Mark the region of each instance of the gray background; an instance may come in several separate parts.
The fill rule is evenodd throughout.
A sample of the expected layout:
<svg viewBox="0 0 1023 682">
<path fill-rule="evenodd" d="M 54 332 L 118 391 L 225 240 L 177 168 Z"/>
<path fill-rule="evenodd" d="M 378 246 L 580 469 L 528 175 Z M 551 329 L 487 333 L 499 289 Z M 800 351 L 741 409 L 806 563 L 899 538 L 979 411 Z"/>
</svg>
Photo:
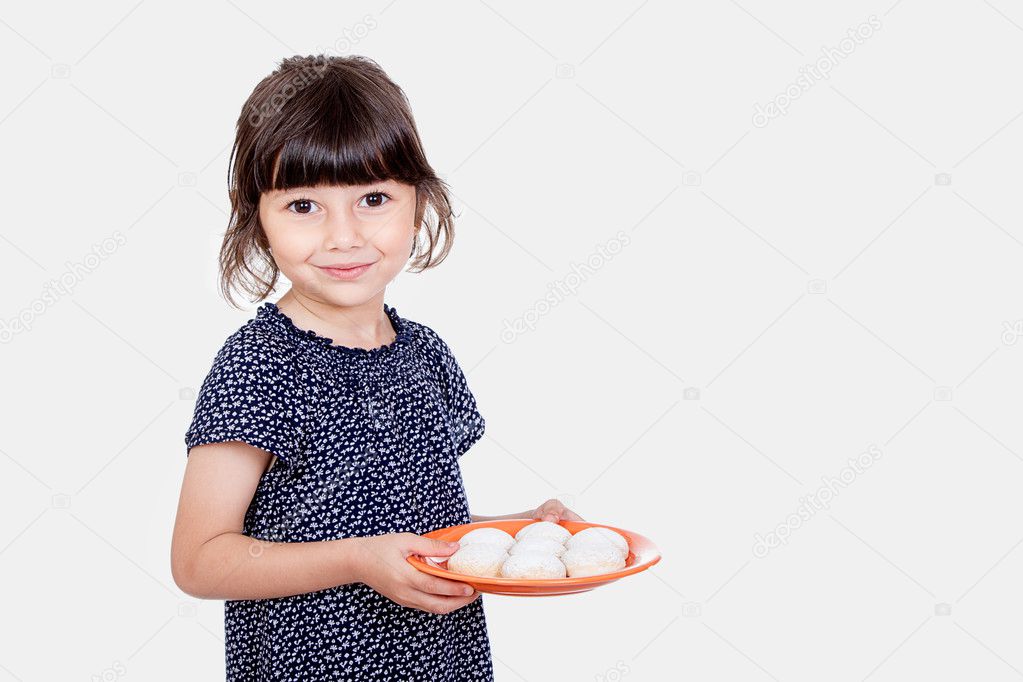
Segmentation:
<svg viewBox="0 0 1023 682">
<path fill-rule="evenodd" d="M 1023 676 L 1020 612 L 1021 539 L 1023 306 L 1021 182 L 1023 9 L 1010 1 L 814 3 L 418 3 L 131 2 L 4 5 L 0 19 L 3 228 L 0 233 L 5 424 L 0 440 L 0 580 L 4 583 L 0 680 L 223 679 L 222 602 L 192 600 L 173 586 L 168 547 L 195 393 L 222 341 L 253 313 L 233 311 L 216 295 L 216 254 L 226 222 L 227 153 L 240 106 L 256 82 L 288 54 L 357 53 L 373 56 L 408 93 L 432 164 L 453 187 L 460 213 L 455 251 L 435 272 L 401 275 L 386 295 L 403 316 L 429 323 L 449 341 L 488 420 L 487 436 L 462 459 L 474 513 L 504 515 L 558 496 L 587 519 L 643 532 L 659 544 L 665 559 L 652 570 L 587 594 L 542 600 L 485 596 L 498 680 L 794 680 L 1017 679 Z M 797 78 L 873 16 L 870 37 L 832 59 L 830 76 L 798 87 Z M 580 278 L 573 269 L 622 232 L 630 243 Z M 785 114 L 755 121 L 753 113 L 795 84 Z M 572 293 L 553 306 L 540 303 L 551 284 L 573 281 Z M 793 517 L 826 488 L 833 492 L 827 508 Z M 756 542 L 785 528 L 786 544 L 756 553 Z M 533 327 L 509 340 L 504 323 L 529 318 Z M 47 282 L 64 280 L 64 292 L 46 297 Z M 846 468 L 873 447 L 868 467 Z"/>
</svg>

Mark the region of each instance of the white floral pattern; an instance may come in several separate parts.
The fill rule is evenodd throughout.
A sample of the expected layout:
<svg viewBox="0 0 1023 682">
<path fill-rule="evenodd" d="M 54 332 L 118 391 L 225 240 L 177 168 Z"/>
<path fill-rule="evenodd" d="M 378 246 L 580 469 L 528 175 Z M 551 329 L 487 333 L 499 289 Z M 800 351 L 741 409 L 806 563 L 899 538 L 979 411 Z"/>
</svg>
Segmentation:
<svg viewBox="0 0 1023 682">
<path fill-rule="evenodd" d="M 420 533 L 472 521 L 457 459 L 484 435 L 485 423 L 460 368 L 446 343 L 428 326 L 402 318 L 392 306 L 383 306 L 397 334 L 394 342 L 369 350 L 335 345 L 331 339 L 299 327 L 273 303 L 264 302 L 253 317 L 226 339 L 201 387 L 185 442 L 188 450 L 199 444 L 240 440 L 277 456 L 272 467 L 262 475 L 245 517 L 244 533 L 256 539 L 285 542 L 306 542 L 403 532 Z M 457 681 L 493 679 L 492 659 L 482 598 L 448 614 L 435 614 L 399 605 L 362 583 L 353 583 L 315 592 L 274 599 L 225 601 L 226 680 L 406 680 Z"/>
</svg>

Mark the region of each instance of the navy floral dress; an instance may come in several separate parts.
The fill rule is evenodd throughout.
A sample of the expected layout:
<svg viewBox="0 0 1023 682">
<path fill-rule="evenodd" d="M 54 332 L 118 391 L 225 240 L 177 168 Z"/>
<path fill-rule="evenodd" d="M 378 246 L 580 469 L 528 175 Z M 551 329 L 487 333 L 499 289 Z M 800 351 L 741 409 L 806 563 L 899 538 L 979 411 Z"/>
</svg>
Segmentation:
<svg viewBox="0 0 1023 682">
<path fill-rule="evenodd" d="M 186 447 L 237 439 L 275 455 L 261 478 L 245 517 L 244 534 L 273 542 L 308 542 L 403 532 L 422 534 L 441 527 L 472 522 L 458 460 L 484 434 L 485 422 L 449 347 L 429 326 L 400 317 L 392 306 L 383 305 L 397 335 L 393 342 L 371 350 L 336 345 L 330 339 L 299 327 L 272 302 L 263 302 L 252 319 L 226 339 L 200 389 L 192 421 L 185 437 Z M 404 680 L 457 681 L 494 679 L 482 597 L 446 615 L 401 606 L 362 583 L 352 583 L 284 598 L 225 601 L 226 668 L 228 681 L 305 680 Z"/>
</svg>

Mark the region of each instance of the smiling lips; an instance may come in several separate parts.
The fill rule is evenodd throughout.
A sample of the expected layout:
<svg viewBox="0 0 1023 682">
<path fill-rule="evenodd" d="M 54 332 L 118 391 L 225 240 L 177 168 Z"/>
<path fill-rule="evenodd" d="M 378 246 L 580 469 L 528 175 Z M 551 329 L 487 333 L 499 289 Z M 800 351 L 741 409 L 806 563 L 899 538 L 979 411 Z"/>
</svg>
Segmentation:
<svg viewBox="0 0 1023 682">
<path fill-rule="evenodd" d="M 355 280 L 368 270 L 374 263 L 353 263 L 349 264 L 333 264 L 329 266 L 317 266 L 330 277 L 337 280 L 346 281 Z"/>
<path fill-rule="evenodd" d="M 349 269 L 373 264 L 366 262 L 352 262 L 350 263 L 337 263 L 324 265 L 319 267 L 333 269 Z"/>
</svg>

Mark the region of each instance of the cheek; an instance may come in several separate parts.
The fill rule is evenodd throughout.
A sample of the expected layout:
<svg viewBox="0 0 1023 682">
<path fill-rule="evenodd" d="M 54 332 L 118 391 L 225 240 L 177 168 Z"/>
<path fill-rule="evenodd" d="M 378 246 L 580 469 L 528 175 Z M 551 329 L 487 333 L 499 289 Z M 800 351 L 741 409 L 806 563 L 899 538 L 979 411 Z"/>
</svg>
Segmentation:
<svg viewBox="0 0 1023 682">
<path fill-rule="evenodd" d="M 271 218 L 268 222 L 260 217 L 275 261 L 281 270 L 285 270 L 306 260 L 311 254 L 315 253 L 317 241 L 313 233 L 303 233 L 278 224 Z"/>
<path fill-rule="evenodd" d="M 414 231 L 411 217 L 401 216 L 389 229 L 381 230 L 373 241 L 377 249 L 385 253 L 390 257 L 399 258 L 407 257 L 413 243 Z"/>
<path fill-rule="evenodd" d="M 414 232 L 411 227 L 407 227 L 400 230 L 396 230 L 389 241 L 391 249 L 396 255 L 401 256 L 406 255 L 411 246 L 413 240 Z"/>
</svg>

